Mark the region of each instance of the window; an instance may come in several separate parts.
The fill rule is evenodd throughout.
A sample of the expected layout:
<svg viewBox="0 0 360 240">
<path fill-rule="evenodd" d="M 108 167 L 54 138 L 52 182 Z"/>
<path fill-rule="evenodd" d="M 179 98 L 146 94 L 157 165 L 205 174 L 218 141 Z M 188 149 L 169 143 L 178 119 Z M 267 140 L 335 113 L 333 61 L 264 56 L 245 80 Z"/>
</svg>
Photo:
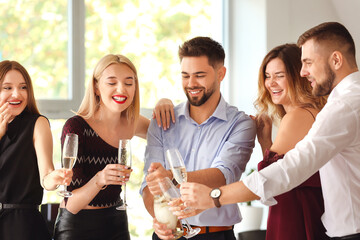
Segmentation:
<svg viewBox="0 0 360 240">
<path fill-rule="evenodd" d="M 108 53 L 117 53 L 125 55 L 132 60 L 138 71 L 140 86 L 142 108 L 153 108 L 159 99 L 165 97 L 171 98 L 175 103 L 185 100 L 185 96 L 181 87 L 180 66 L 177 54 L 178 48 L 183 41 L 196 36 L 209 36 L 222 43 L 223 18 L 222 13 L 223 5 L 222 1 L 204 0 L 173 0 L 165 1 L 129 0 L 125 1 L 111 0 L 67 0 L 44 1 L 26 0 L 0 0 L 0 60 L 8 59 L 20 62 L 30 72 L 41 113 L 50 118 L 54 142 L 54 157 L 55 167 L 60 168 L 60 135 L 65 119 L 73 115 L 72 110 L 76 111 L 82 99 L 88 81 L 98 60 Z M 133 239 L 143 239 L 152 233 L 152 219 L 143 206 L 142 199 L 138 192 L 139 186 L 143 179 L 143 154 L 146 140 L 134 138 L 133 145 L 136 149 L 134 159 L 134 169 L 128 185 L 128 197 L 133 208 L 128 211 L 129 227 Z M 44 195 L 44 202 L 58 202 L 62 199 L 53 191 Z"/>
</svg>

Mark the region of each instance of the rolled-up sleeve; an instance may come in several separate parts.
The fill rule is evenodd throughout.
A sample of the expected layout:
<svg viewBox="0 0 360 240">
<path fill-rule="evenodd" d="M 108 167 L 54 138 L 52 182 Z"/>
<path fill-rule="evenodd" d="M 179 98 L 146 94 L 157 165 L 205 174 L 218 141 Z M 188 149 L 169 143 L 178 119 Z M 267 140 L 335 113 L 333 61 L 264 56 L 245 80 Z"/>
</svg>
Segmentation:
<svg viewBox="0 0 360 240">
<path fill-rule="evenodd" d="M 239 180 L 241 176 L 245 169 L 246 165 L 249 160 L 253 150 L 255 142 L 256 132 L 256 127 L 254 121 L 249 117 L 243 114 L 243 117 L 234 122 L 234 126 L 229 134 L 225 135 L 223 140 L 224 142 L 223 147 L 219 149 L 219 153 L 213 162 L 211 167 L 218 168 L 223 174 L 225 178 L 227 184 L 229 184 Z"/>
<path fill-rule="evenodd" d="M 158 127 L 155 120 L 153 119 L 150 124 L 147 135 L 147 145 L 145 150 L 144 167 L 143 171 L 144 173 L 144 178 L 142 184 L 141 183 L 140 193 L 142 196 L 143 189 L 147 186 L 145 178 L 147 174 L 147 171 L 150 166 L 152 162 L 158 162 L 165 166 L 164 155 L 162 140 L 162 132 L 161 128 Z"/>
</svg>

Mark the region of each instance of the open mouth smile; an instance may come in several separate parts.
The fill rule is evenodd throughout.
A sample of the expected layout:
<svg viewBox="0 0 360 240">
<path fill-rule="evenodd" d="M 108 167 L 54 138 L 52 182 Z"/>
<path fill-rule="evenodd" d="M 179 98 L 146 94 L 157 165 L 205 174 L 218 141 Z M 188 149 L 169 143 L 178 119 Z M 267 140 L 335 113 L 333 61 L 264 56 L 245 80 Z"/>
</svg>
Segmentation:
<svg viewBox="0 0 360 240">
<path fill-rule="evenodd" d="M 9 101 L 9 105 L 20 105 L 21 103 L 21 101 Z"/>
<path fill-rule="evenodd" d="M 272 94 L 274 95 L 278 95 L 282 92 L 284 91 L 282 90 L 271 90 Z"/>
<path fill-rule="evenodd" d="M 115 96 L 113 96 L 112 99 L 117 103 L 122 104 L 126 102 L 127 98 L 128 97 L 117 95 Z"/>
</svg>

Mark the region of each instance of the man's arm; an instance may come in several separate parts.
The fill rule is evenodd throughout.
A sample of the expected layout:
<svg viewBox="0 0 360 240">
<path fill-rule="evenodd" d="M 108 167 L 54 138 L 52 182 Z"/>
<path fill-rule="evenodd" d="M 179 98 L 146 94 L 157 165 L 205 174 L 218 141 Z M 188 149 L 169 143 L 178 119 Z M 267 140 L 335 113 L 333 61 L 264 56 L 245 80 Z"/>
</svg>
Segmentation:
<svg viewBox="0 0 360 240">
<path fill-rule="evenodd" d="M 143 191 L 142 196 L 145 207 L 149 213 L 153 218 L 155 218 L 154 211 L 154 200 L 153 196 L 150 192 L 147 186 L 143 189 Z"/>
<path fill-rule="evenodd" d="M 215 207 L 214 201 L 210 196 L 211 188 L 207 186 L 202 184 L 194 183 L 187 182 L 182 184 L 180 188 L 182 201 L 184 201 L 186 206 L 192 207 L 196 209 L 206 209 Z M 243 182 L 239 181 L 225 186 L 220 187 L 221 193 L 219 200 L 221 205 L 233 204 L 239 202 L 245 202 L 259 199 L 259 197 L 252 192 L 245 186 Z M 186 217 L 190 217 L 187 214 Z M 195 216 L 196 212 L 193 213 Z M 183 218 L 184 216 L 179 215 Z"/>
<path fill-rule="evenodd" d="M 209 187 L 214 188 L 222 186 L 226 184 L 226 181 L 224 176 L 222 172 L 217 168 L 208 168 L 210 169 L 206 169 L 190 172 L 188 172 L 188 176 L 187 178 L 188 182 L 195 182 L 203 184 Z"/>
</svg>

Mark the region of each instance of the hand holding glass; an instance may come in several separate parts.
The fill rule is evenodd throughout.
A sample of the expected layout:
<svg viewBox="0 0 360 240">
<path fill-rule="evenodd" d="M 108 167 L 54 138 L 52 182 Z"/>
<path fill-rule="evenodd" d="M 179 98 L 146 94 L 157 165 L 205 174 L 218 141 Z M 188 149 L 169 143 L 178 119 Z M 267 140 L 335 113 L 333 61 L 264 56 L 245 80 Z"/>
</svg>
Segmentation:
<svg viewBox="0 0 360 240">
<path fill-rule="evenodd" d="M 78 135 L 73 133 L 68 133 L 65 138 L 63 146 L 62 157 L 62 164 L 63 168 L 70 169 L 72 169 L 76 161 L 78 149 Z M 67 187 L 68 186 L 64 185 L 64 189 L 58 192 L 59 195 L 65 197 L 71 197 L 72 193 L 68 191 L 67 192 Z"/>
<path fill-rule="evenodd" d="M 164 197 L 169 201 L 180 198 L 181 196 L 179 191 L 176 187 L 168 177 L 165 178 L 160 180 L 159 183 L 160 188 L 163 193 Z M 199 228 L 192 228 L 186 219 L 184 219 L 180 220 L 184 222 L 184 226 L 187 230 L 187 234 L 183 237 L 188 238 L 189 238 L 193 237 L 199 233 L 201 229 Z"/>
<path fill-rule="evenodd" d="M 118 159 L 118 163 L 122 165 L 126 166 L 130 169 L 132 165 L 132 158 L 131 147 L 131 143 L 129 139 L 121 139 L 119 140 Z M 124 197 L 122 205 L 117 207 L 116 209 L 119 210 L 126 210 L 126 209 L 128 206 L 126 202 L 126 182 L 123 186 Z"/>
</svg>

